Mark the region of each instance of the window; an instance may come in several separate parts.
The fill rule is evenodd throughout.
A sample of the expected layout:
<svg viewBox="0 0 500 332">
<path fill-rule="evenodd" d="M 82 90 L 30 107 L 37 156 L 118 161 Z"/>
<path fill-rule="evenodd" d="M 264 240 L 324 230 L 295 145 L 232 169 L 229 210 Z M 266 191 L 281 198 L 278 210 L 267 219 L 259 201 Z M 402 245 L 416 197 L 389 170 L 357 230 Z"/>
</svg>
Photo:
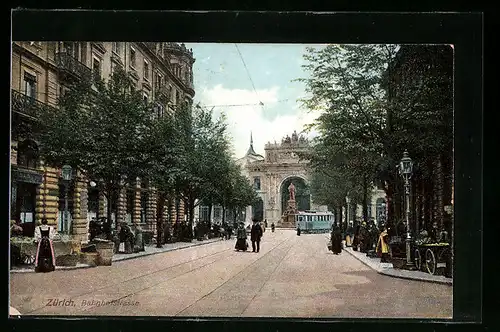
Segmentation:
<svg viewBox="0 0 500 332">
<path fill-rule="evenodd" d="M 176 93 L 176 97 L 175 102 L 176 106 L 179 106 L 180 104 L 180 93 L 178 90 Z"/>
<path fill-rule="evenodd" d="M 201 216 L 200 220 L 203 221 L 210 221 L 209 211 L 209 207 L 207 206 L 201 206 Z"/>
<path fill-rule="evenodd" d="M 157 106 L 157 114 L 158 118 L 162 118 L 164 114 L 164 109 L 162 105 L 158 103 Z"/>
<path fill-rule="evenodd" d="M 170 84 L 169 89 L 169 95 L 171 99 L 172 103 L 175 99 L 175 91 L 174 89 Z"/>
<path fill-rule="evenodd" d="M 215 206 L 214 209 L 214 219 L 217 220 L 221 219 L 222 213 L 222 208 L 219 206 Z"/>
<path fill-rule="evenodd" d="M 144 71 L 143 75 L 146 80 L 150 79 L 149 78 L 149 64 L 145 59 L 144 61 Z"/>
<path fill-rule="evenodd" d="M 112 47 L 112 51 L 118 55 L 120 54 L 120 43 L 116 42 L 111 43 L 113 44 Z"/>
<path fill-rule="evenodd" d="M 39 157 L 38 148 L 37 144 L 33 141 L 28 139 L 29 140 L 24 140 L 18 144 L 17 163 L 20 166 L 31 168 L 37 168 L 38 164 Z"/>
<path fill-rule="evenodd" d="M 136 64 L 136 54 L 135 49 L 131 47 L 130 50 L 130 66 L 133 68 L 135 68 Z"/>
<path fill-rule="evenodd" d="M 260 177 L 254 177 L 254 189 L 256 190 L 260 190 L 261 188 L 261 186 Z"/>
<path fill-rule="evenodd" d="M 145 91 L 143 94 L 143 100 L 146 102 L 148 102 L 149 98 L 149 96 Z"/>
<path fill-rule="evenodd" d="M 92 65 L 94 77 L 97 79 L 100 79 L 101 77 L 101 63 L 99 59 L 95 58 L 93 58 L 93 65 Z"/>
<path fill-rule="evenodd" d="M 25 72 L 24 76 L 25 86 L 25 92 L 26 96 L 36 99 L 36 77 L 30 74 Z"/>
<path fill-rule="evenodd" d="M 163 82 L 163 78 L 161 74 L 157 73 L 156 76 L 156 80 L 155 85 L 157 89 L 161 88 Z"/>
</svg>

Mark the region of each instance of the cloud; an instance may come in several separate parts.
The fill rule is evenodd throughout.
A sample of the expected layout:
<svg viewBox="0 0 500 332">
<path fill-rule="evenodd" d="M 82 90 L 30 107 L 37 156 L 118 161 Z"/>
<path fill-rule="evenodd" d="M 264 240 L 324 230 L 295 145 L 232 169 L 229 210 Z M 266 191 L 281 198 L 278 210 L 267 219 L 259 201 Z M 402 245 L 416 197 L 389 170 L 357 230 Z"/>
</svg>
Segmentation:
<svg viewBox="0 0 500 332">
<path fill-rule="evenodd" d="M 249 146 L 250 136 L 251 131 L 253 135 L 254 148 L 257 153 L 264 155 L 264 145 L 268 142 L 280 141 L 285 135 L 289 135 L 295 130 L 300 133 L 306 124 L 313 122 L 317 114 L 311 114 L 302 109 L 297 104 L 294 108 L 294 112 L 286 112 L 290 114 L 279 115 L 271 119 L 266 118 L 265 114 L 266 110 L 266 106 L 262 107 L 258 105 L 261 101 L 264 105 L 276 103 L 279 99 L 278 94 L 281 89 L 277 86 L 267 89 L 257 90 L 257 96 L 253 90 L 225 88 L 223 85 L 216 85 L 215 87 L 202 89 L 199 93 L 198 98 L 202 105 L 247 105 L 249 106 L 229 107 L 214 107 L 214 115 L 219 116 L 223 111 L 226 115 L 229 126 L 229 132 L 232 139 L 235 157 L 240 158 L 245 154 Z"/>
</svg>

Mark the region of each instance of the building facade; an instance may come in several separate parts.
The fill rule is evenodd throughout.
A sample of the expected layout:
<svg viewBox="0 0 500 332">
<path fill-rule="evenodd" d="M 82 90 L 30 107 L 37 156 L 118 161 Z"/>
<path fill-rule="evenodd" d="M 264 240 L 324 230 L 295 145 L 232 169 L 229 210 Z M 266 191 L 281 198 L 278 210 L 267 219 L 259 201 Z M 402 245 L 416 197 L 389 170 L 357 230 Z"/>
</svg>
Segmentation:
<svg viewBox="0 0 500 332">
<path fill-rule="evenodd" d="M 191 105 L 195 93 L 192 68 L 194 61 L 192 50 L 186 49 L 185 44 L 155 42 L 12 42 L 11 115 L 11 220 L 24 225 L 26 236 L 32 236 L 34 225 L 44 218 L 59 231 L 64 232 L 62 220 L 64 205 L 65 184 L 61 177 L 61 170 L 46 166 L 38 153 L 38 143 L 36 139 L 38 109 L 48 107 L 57 108 L 57 100 L 71 81 L 80 79 L 85 75 L 98 75 L 105 80 L 109 79 L 114 69 L 120 67 L 128 72 L 145 99 L 156 102 L 159 116 L 165 112 L 173 112 L 181 105 Z M 68 186 L 68 202 L 72 227 L 68 231 L 74 238 L 85 241 L 87 237 L 89 220 L 93 217 L 104 217 L 107 205 L 105 197 L 92 186 L 92 182 L 73 171 L 72 180 Z M 120 195 L 112 219 L 142 224 L 144 228 L 154 231 L 157 214 L 157 191 L 138 179 L 125 188 Z M 171 221 L 185 218 L 182 203 L 173 201 L 167 210 Z"/>
</svg>

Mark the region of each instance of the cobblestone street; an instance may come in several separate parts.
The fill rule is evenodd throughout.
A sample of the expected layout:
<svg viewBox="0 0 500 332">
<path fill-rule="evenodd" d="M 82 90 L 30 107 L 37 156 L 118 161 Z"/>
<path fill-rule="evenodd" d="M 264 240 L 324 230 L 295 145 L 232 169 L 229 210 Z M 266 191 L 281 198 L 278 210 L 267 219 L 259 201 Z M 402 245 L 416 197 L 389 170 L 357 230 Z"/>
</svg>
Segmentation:
<svg viewBox="0 0 500 332">
<path fill-rule="evenodd" d="M 327 234 L 303 235 L 299 237 L 291 230 L 278 230 L 273 234 L 269 230 L 264 233 L 260 253 L 234 251 L 234 240 L 210 243 L 194 247 L 116 262 L 112 266 L 44 273 L 10 273 L 10 305 L 24 315 L 60 315 L 181 316 L 271 317 L 347 317 L 452 318 L 452 286 L 395 278 L 379 274 L 346 252 L 337 256 L 327 251 Z"/>
</svg>

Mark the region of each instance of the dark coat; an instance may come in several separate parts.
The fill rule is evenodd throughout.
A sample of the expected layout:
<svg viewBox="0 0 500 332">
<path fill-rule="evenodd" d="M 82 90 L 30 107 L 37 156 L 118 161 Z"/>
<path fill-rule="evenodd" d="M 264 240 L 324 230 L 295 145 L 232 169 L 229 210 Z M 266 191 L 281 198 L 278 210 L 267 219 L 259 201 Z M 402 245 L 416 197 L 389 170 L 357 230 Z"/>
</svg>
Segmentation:
<svg viewBox="0 0 500 332">
<path fill-rule="evenodd" d="M 257 223 L 256 223 L 252 225 L 251 232 L 251 241 L 260 241 L 263 232 L 261 226 Z"/>
</svg>

